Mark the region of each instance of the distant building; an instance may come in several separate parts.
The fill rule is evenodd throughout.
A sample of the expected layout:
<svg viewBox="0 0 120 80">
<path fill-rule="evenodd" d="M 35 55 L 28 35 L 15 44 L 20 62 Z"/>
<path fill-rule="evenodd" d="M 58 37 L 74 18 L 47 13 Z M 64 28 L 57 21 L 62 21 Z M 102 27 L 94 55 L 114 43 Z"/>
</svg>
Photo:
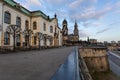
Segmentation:
<svg viewBox="0 0 120 80">
<path fill-rule="evenodd" d="M 111 44 L 115 44 L 116 42 L 115 41 L 111 41 Z"/>
<path fill-rule="evenodd" d="M 117 44 L 118 44 L 119 47 L 120 45 L 120 41 L 119 40 Z"/>
<path fill-rule="evenodd" d="M 74 32 L 73 34 L 68 34 L 68 25 L 67 20 L 64 19 L 62 25 L 63 26 L 62 29 L 62 37 L 63 41 L 62 39 L 63 45 L 69 45 L 74 42 L 80 41 L 79 40 L 79 32 L 77 23 L 75 21 L 74 29 L 73 33 Z M 70 42 L 71 42 L 71 43 L 67 43 Z"/>
<path fill-rule="evenodd" d="M 111 46 L 117 46 L 117 43 L 115 41 L 111 41 Z"/>
<path fill-rule="evenodd" d="M 97 39 L 89 39 L 89 42 L 92 44 L 97 44 Z"/>
<path fill-rule="evenodd" d="M 89 70 L 91 71 L 89 72 L 95 72 L 108 71 L 109 69 L 108 61 L 107 56 L 107 51 L 106 53 L 107 48 L 103 46 L 88 46 L 80 48 L 79 47 L 79 52 L 80 54 L 84 59 L 87 65 Z"/>
</svg>

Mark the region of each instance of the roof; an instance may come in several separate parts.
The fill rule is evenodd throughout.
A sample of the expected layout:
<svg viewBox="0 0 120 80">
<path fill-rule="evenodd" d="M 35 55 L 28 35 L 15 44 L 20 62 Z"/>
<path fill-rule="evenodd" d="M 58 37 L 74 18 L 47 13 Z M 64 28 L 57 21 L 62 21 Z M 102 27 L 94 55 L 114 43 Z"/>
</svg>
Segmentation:
<svg viewBox="0 0 120 80">
<path fill-rule="evenodd" d="M 37 16 L 41 16 L 45 19 L 51 21 L 54 19 L 50 19 L 49 16 L 48 16 L 41 11 L 40 10 L 36 11 L 31 11 L 25 8 L 18 3 L 13 0 L 3 0 L 4 2 L 13 7 L 25 14 L 29 16 L 33 16 L 31 17 Z"/>
<path fill-rule="evenodd" d="M 5 2 L 9 5 L 13 7 L 18 9 L 16 5 L 18 5 L 20 6 L 20 9 L 18 10 L 20 10 L 24 13 L 30 16 L 31 15 L 29 10 L 28 10 L 22 6 L 19 5 L 19 3 L 14 2 L 16 1 L 10 0 L 4 0 L 4 2 Z"/>
<path fill-rule="evenodd" d="M 50 21 L 54 19 L 55 18 L 51 18 L 42 12 L 43 11 L 37 10 L 39 11 L 35 11 L 31 12 L 31 15 L 32 17 L 41 16 L 45 19 Z"/>
<path fill-rule="evenodd" d="M 63 24 L 67 24 L 67 20 L 65 18 L 63 21 Z"/>
</svg>

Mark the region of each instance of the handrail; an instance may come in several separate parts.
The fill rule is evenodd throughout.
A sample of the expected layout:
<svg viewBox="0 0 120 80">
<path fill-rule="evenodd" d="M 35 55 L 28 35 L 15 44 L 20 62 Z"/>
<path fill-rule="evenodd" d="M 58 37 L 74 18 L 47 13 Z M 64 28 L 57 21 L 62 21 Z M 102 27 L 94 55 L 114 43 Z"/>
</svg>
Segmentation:
<svg viewBox="0 0 120 80">
<path fill-rule="evenodd" d="M 80 78 L 79 71 L 79 67 L 78 54 L 78 48 L 76 47 L 70 54 L 64 64 L 62 64 L 56 73 L 52 76 L 51 80 L 82 80 Z"/>
</svg>

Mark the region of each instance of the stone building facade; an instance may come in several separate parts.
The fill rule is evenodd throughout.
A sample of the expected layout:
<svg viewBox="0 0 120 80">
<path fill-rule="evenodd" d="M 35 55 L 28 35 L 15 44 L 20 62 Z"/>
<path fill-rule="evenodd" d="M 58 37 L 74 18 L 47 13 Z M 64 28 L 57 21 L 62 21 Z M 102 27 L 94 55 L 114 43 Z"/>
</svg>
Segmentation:
<svg viewBox="0 0 120 80">
<path fill-rule="evenodd" d="M 79 41 L 79 33 L 78 26 L 76 22 L 77 21 L 75 21 L 73 34 L 68 34 L 68 24 L 66 19 L 64 19 L 62 25 L 62 41 L 63 45 L 69 45 L 73 43 L 71 42 L 75 42 Z M 72 43 L 67 43 L 70 42 Z"/>
<path fill-rule="evenodd" d="M 22 47 L 23 46 L 28 46 L 26 45 L 30 44 L 30 46 L 37 47 L 40 45 L 41 46 L 61 46 L 62 44 L 62 37 L 61 30 L 58 25 L 58 21 L 56 13 L 53 18 L 51 18 L 45 14 L 41 11 L 40 10 L 36 11 L 31 11 L 25 8 L 16 2 L 12 0 L 0 0 L 0 46 L 3 47 L 12 47 L 13 45 L 13 40 L 12 36 L 14 35 L 6 33 L 6 31 L 7 27 L 11 25 L 15 25 L 21 28 L 21 33 L 21 34 L 19 34 L 19 38 L 17 35 L 18 39 L 17 37 L 15 41 L 16 46 Z M 22 34 L 22 33 L 25 30 L 30 30 L 34 33 L 29 38 L 26 36 Z M 41 39 L 40 37 L 40 41 L 39 43 L 38 36 L 36 36 L 37 33 L 41 33 L 42 35 Z M 29 42 L 27 41 L 28 39 L 29 41 Z M 19 45 L 16 44 L 20 43 L 19 44 Z"/>
<path fill-rule="evenodd" d="M 84 59 L 87 65 L 90 72 L 95 72 L 108 71 L 109 70 L 109 66 L 107 56 L 107 54 L 106 49 L 107 51 L 106 47 L 103 47 L 99 46 L 101 47 L 97 46 L 88 46 L 90 47 L 85 47 L 79 48 L 79 53 Z"/>
</svg>

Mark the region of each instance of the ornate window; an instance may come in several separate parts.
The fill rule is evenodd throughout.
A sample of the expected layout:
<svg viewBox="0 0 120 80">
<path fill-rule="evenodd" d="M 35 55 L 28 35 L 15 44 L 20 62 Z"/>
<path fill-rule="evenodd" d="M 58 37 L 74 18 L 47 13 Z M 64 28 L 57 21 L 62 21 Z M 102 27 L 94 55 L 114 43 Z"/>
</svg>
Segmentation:
<svg viewBox="0 0 120 80">
<path fill-rule="evenodd" d="M 6 32 L 4 34 L 4 45 L 10 45 L 10 34 Z"/>
<path fill-rule="evenodd" d="M 33 30 L 36 30 L 37 28 L 37 22 L 33 22 Z"/>
<path fill-rule="evenodd" d="M 29 29 L 29 23 L 27 19 L 25 22 L 25 28 L 28 29 Z"/>
<path fill-rule="evenodd" d="M 53 33 L 53 26 L 50 26 L 50 33 Z"/>
<path fill-rule="evenodd" d="M 16 25 L 19 27 L 21 27 L 21 18 L 20 17 L 16 17 Z"/>
<path fill-rule="evenodd" d="M 4 15 L 4 23 L 10 24 L 11 20 L 11 14 L 9 12 L 5 12 Z"/>
<path fill-rule="evenodd" d="M 43 26 L 43 30 L 46 31 L 46 23 L 44 23 Z"/>
</svg>

